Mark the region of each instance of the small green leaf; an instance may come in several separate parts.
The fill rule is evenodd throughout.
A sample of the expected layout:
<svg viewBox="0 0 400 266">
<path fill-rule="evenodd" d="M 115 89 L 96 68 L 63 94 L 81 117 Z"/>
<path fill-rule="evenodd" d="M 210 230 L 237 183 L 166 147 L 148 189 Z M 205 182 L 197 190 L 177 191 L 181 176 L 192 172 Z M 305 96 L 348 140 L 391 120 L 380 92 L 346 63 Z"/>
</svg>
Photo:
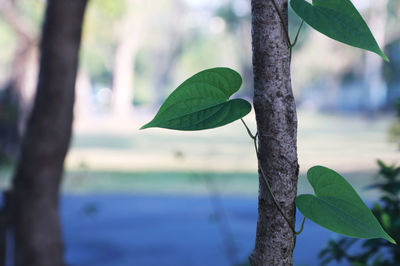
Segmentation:
<svg viewBox="0 0 400 266">
<path fill-rule="evenodd" d="M 241 76 L 234 70 L 227 68 L 212 68 L 200 72 L 189 78 L 173 91 L 160 108 L 154 119 L 141 128 L 142 129 L 153 127 L 181 130 L 201 130 L 219 127 L 230 123 L 247 115 L 251 110 L 251 104 L 242 99 L 235 99 L 229 100 L 230 96 L 240 89 L 242 81 Z"/>
<path fill-rule="evenodd" d="M 291 0 L 290 5 L 297 14 L 300 17 L 308 24 L 316 30 L 329 37 L 343 43 L 373 52 L 381 56 L 384 60 L 389 61 L 389 60 L 379 47 L 367 24 L 354 6 L 350 0 L 313 0 L 311 4 L 304 0 Z"/>
<path fill-rule="evenodd" d="M 306 194 L 296 197 L 296 206 L 303 215 L 321 226 L 337 233 L 353 237 L 366 239 L 383 238 L 396 245 L 395 240 L 390 237 L 383 229 L 378 221 L 353 188 L 343 177 L 331 169 L 320 166 L 315 166 L 310 169 L 307 174 L 308 181 L 314 189 L 315 195 Z"/>
</svg>

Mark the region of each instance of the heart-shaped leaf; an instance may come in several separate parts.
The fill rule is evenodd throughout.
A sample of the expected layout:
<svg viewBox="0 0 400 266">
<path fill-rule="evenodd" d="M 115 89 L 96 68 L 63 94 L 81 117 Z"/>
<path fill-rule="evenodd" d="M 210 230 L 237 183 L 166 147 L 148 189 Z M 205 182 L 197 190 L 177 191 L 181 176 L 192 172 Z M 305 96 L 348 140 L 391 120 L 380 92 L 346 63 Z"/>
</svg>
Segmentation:
<svg viewBox="0 0 400 266">
<path fill-rule="evenodd" d="M 378 221 L 353 188 L 343 177 L 331 169 L 320 166 L 315 166 L 310 169 L 307 174 L 308 180 L 314 189 L 315 195 L 306 194 L 296 197 L 296 206 L 303 215 L 321 226 L 337 233 L 353 237 L 366 239 L 383 238 L 394 244 L 396 243 L 383 229 Z"/>
<path fill-rule="evenodd" d="M 313 0 L 311 4 L 304 0 L 291 0 L 290 5 L 297 14 L 300 17 L 308 24 L 316 30 L 331 38 L 349 45 L 353 46 L 373 52 L 381 56 L 384 60 L 389 61 L 386 55 L 382 52 L 368 26 L 350 0 Z"/>
<path fill-rule="evenodd" d="M 246 100 L 240 99 L 229 100 L 230 96 L 240 89 L 242 81 L 241 76 L 234 70 L 227 68 L 212 68 L 200 72 L 189 78 L 173 91 L 160 108 L 153 120 L 146 124 L 141 129 L 156 127 L 180 130 L 201 130 L 219 127 L 225 125 L 243 117 L 249 113 L 251 109 L 251 105 Z"/>
</svg>

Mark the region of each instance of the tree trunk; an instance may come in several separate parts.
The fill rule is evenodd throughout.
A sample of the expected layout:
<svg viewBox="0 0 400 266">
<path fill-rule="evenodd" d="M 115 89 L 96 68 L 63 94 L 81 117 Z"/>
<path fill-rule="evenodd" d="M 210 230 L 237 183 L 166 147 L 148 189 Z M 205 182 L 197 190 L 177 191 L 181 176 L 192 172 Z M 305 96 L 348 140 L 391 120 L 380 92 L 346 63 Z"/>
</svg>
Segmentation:
<svg viewBox="0 0 400 266">
<path fill-rule="evenodd" d="M 126 11 L 123 18 L 116 28 L 117 37 L 114 60 L 113 73 L 113 81 L 112 88 L 113 92 L 112 107 L 113 114 L 117 116 L 129 116 L 133 109 L 134 87 L 135 58 L 141 42 L 145 33 L 145 28 L 143 14 L 138 13 L 141 2 L 145 3 L 147 1 L 135 0 L 126 0 Z"/>
<path fill-rule="evenodd" d="M 163 41 L 158 43 L 154 48 L 156 51 L 153 55 L 153 62 L 157 62 L 157 67 L 154 68 L 153 77 L 154 82 L 153 85 L 154 90 L 153 93 L 153 103 L 157 107 L 161 106 L 161 105 L 165 99 L 166 88 L 171 84 L 171 79 L 179 56 L 183 50 L 183 46 L 185 42 L 184 37 L 184 27 L 180 26 L 184 24 L 184 18 L 180 14 L 185 13 L 185 3 L 181 0 L 170 1 L 166 8 L 164 6 L 165 12 L 169 12 L 169 24 L 163 27 L 162 36 Z"/>
<path fill-rule="evenodd" d="M 15 256 L 15 266 L 58 266 L 63 265 L 63 249 L 58 209 L 59 187 L 63 170 L 63 162 L 69 146 L 73 115 L 74 91 L 78 62 L 78 57 L 84 12 L 87 0 L 48 0 L 42 35 L 40 70 L 36 97 L 33 109 L 27 125 L 26 133 L 23 140 L 20 156 L 13 181 L 13 223 L 15 234 L 16 249 Z"/>
<path fill-rule="evenodd" d="M 253 56 L 254 86 L 254 105 L 257 123 L 259 142 L 259 150 L 258 157 L 262 168 L 268 180 L 274 195 L 292 225 L 295 221 L 295 199 L 297 191 L 298 167 L 296 141 L 297 127 L 296 107 L 291 87 L 289 46 L 284 26 L 287 30 L 288 0 L 275 0 L 277 7 L 286 25 L 282 23 L 272 0 L 252 0 L 252 34 Z M 276 207 L 259 171 L 259 198 L 258 217 L 255 248 L 249 258 L 252 265 L 293 265 L 294 233 Z"/>
<path fill-rule="evenodd" d="M 133 45 L 134 39 L 134 35 L 130 33 L 125 33 L 121 39 L 117 42 L 116 48 L 114 65 L 113 74 L 113 83 L 112 87 L 113 91 L 113 101 L 112 103 L 113 113 L 118 116 L 128 116 L 133 109 L 132 100 L 133 102 L 134 72 L 134 62 L 136 54 L 135 48 Z"/>
</svg>

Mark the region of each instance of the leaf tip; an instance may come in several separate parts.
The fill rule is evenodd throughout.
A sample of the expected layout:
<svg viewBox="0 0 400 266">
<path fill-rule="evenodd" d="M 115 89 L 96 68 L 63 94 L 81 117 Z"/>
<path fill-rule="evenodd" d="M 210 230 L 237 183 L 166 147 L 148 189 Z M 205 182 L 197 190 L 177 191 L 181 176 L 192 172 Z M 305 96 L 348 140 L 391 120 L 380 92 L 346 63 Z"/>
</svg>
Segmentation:
<svg viewBox="0 0 400 266">
<path fill-rule="evenodd" d="M 148 123 L 139 128 L 139 130 L 141 130 L 151 127 L 150 123 Z"/>
<path fill-rule="evenodd" d="M 381 56 L 382 59 L 389 63 L 390 61 L 386 54 L 380 49 L 378 47 L 379 52 L 377 53 L 380 57 Z"/>
<path fill-rule="evenodd" d="M 381 56 L 385 61 L 389 63 L 390 61 L 388 57 L 382 52 Z"/>
<path fill-rule="evenodd" d="M 391 237 L 389 235 L 386 239 L 391 243 L 395 245 L 397 245 L 397 242 Z"/>
<path fill-rule="evenodd" d="M 389 58 L 385 55 L 384 60 L 389 63 L 390 63 L 390 62 Z"/>
</svg>

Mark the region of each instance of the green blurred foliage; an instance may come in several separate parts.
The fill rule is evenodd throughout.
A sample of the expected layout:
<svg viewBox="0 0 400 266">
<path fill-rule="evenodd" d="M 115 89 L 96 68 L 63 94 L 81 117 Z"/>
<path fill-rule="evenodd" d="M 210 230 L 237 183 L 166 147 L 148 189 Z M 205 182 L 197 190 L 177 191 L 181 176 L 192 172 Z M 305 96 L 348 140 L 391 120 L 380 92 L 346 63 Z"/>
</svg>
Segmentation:
<svg viewBox="0 0 400 266">
<path fill-rule="evenodd" d="M 45 2 L 44 1 L 36 0 L 20 0 L 18 1 L 17 2 L 17 9 L 18 15 L 22 17 L 27 22 L 31 24 L 33 30 L 35 30 L 34 34 L 38 37 L 43 18 L 45 6 Z"/>
<path fill-rule="evenodd" d="M 396 101 L 397 116 L 399 119 L 396 119 L 396 121 L 394 121 L 389 130 L 390 140 L 398 143 L 400 149 L 400 99 Z"/>
<path fill-rule="evenodd" d="M 8 74 L 10 65 L 13 58 L 13 56 L 17 40 L 15 34 L 8 24 L 4 22 L 4 21 L 1 16 L 0 19 L 0 47 L 2 47 L 2 49 L 0 49 L 0 82 L 5 82 Z"/>
<path fill-rule="evenodd" d="M 6 82 L 7 79 L 10 72 L 10 66 L 12 62 L 14 54 L 18 41 L 17 35 L 12 26 L 8 24 L 4 17 L 0 15 L 0 47 L 3 47 L 0 51 L 0 83 Z M 39 0 L 20 0 L 15 2 L 15 13 L 18 20 L 20 19 L 21 25 L 25 25 L 29 26 L 29 30 L 34 31 L 29 33 L 35 38 L 39 37 L 40 27 L 42 22 L 44 10 L 44 2 Z"/>
<path fill-rule="evenodd" d="M 185 75 L 189 74 L 187 72 L 195 66 L 199 70 L 212 67 L 213 66 L 221 66 L 221 57 L 224 57 L 226 63 L 224 65 L 228 64 L 231 65 L 237 63 L 234 61 L 229 62 L 230 60 L 228 56 L 235 53 L 231 46 L 232 39 L 219 36 L 213 36 L 208 38 L 204 38 L 201 33 L 197 35 L 193 40 L 184 47 L 183 52 L 179 59 L 177 64 L 185 71 Z M 214 47 L 221 45 L 226 48 L 224 51 L 218 50 Z"/>
<path fill-rule="evenodd" d="M 224 19 L 227 24 L 227 27 L 228 31 L 235 32 L 242 22 L 250 22 L 251 16 L 250 12 L 246 12 L 245 14 L 241 15 L 237 14 L 235 11 L 234 5 L 233 1 L 230 1 L 219 7 L 214 14 Z"/>
<path fill-rule="evenodd" d="M 124 0 L 113 1 L 107 0 L 91 0 L 89 8 L 94 10 L 93 11 L 97 13 L 108 21 L 114 21 L 123 16 L 124 12 L 126 8 L 126 1 Z"/>
<path fill-rule="evenodd" d="M 400 249 L 399 245 L 393 245 L 381 239 L 363 240 L 345 237 L 343 237 L 338 240 L 330 240 L 325 248 L 321 250 L 319 256 L 321 260 L 321 264 L 325 265 L 333 261 L 346 261 L 353 265 L 368 266 L 366 265 L 381 266 L 393 266 L 398 265 L 400 258 Z M 397 243 L 400 243 L 400 166 L 386 164 L 382 161 L 378 159 L 377 163 L 379 167 L 378 182 L 367 187 L 370 189 L 377 189 L 381 195 L 380 200 L 373 203 L 371 210 L 386 231 L 395 239 Z M 397 117 L 396 121 L 391 127 L 389 132 L 392 139 L 400 140 L 400 99 L 396 103 Z M 357 245 L 361 247 L 361 250 L 357 252 L 352 252 L 351 247 Z"/>
<path fill-rule="evenodd" d="M 153 61 L 151 50 L 147 47 L 142 47 L 138 52 L 136 56 L 135 65 L 135 86 L 137 89 L 135 92 L 135 96 L 133 100 L 133 104 L 137 106 L 147 103 L 151 102 L 153 96 L 153 92 L 148 81 L 152 79 L 152 68 L 153 64 L 152 59 Z M 168 83 L 164 85 L 169 85 Z"/>
<path fill-rule="evenodd" d="M 89 4 L 85 20 L 81 55 L 82 65 L 88 73 L 93 83 L 96 84 L 106 86 L 111 86 L 112 76 L 113 53 L 115 44 L 115 36 L 114 31 L 121 16 L 123 15 L 125 7 L 125 1 L 92 0 Z"/>
<path fill-rule="evenodd" d="M 398 14 L 400 6 L 400 0 L 389 0 L 387 7 L 387 16 L 388 14 L 387 22 L 387 26 L 389 29 L 389 31 L 393 31 L 394 29 L 398 29 Z"/>
<path fill-rule="evenodd" d="M 134 77 L 134 96 L 133 101 L 135 105 L 146 104 L 154 105 L 162 98 L 172 91 L 175 86 L 192 74 L 202 69 L 219 66 L 226 66 L 238 70 L 244 78 L 244 82 L 240 97 L 252 97 L 252 84 L 251 45 L 250 28 L 251 24 L 250 3 L 246 0 L 223 1 L 219 3 L 214 3 L 206 1 L 197 7 L 184 0 L 159 0 L 146 6 L 146 1 L 134 0 L 90 0 L 85 20 L 81 56 L 81 66 L 89 76 L 91 84 L 95 87 L 112 87 L 113 71 L 118 31 L 124 18 L 133 9 L 135 15 L 132 24 L 132 28 L 138 24 L 145 32 L 143 38 L 138 38 L 138 46 L 135 58 L 135 65 L 131 72 Z M 0 17 L 0 44 L 3 49 L 0 52 L 0 82 L 2 83 L 9 78 L 9 68 L 17 42 L 14 32 Z M 45 0 L 17 0 L 16 13 L 33 28 L 35 36 L 39 35 L 44 12 Z M 311 90 L 309 85 L 312 80 L 324 79 L 324 71 L 310 71 L 309 77 L 297 69 L 294 73 L 294 86 L 297 96 Z M 387 28 L 388 35 L 398 36 L 398 12 L 400 4 L 400 0 L 389 0 Z M 302 29 L 298 42 L 295 48 L 296 58 L 303 58 L 302 54 L 310 52 L 305 48 L 310 45 L 312 31 L 305 25 Z M 289 33 L 293 40 L 301 21 L 289 7 Z M 223 25 L 222 30 L 213 31 L 212 25 L 216 20 Z M 178 47 L 171 59 L 165 59 L 166 55 L 171 52 L 178 43 Z M 158 64 L 163 60 L 169 64 L 168 72 Z M 336 60 L 328 53 L 323 55 L 328 63 Z"/>
</svg>

